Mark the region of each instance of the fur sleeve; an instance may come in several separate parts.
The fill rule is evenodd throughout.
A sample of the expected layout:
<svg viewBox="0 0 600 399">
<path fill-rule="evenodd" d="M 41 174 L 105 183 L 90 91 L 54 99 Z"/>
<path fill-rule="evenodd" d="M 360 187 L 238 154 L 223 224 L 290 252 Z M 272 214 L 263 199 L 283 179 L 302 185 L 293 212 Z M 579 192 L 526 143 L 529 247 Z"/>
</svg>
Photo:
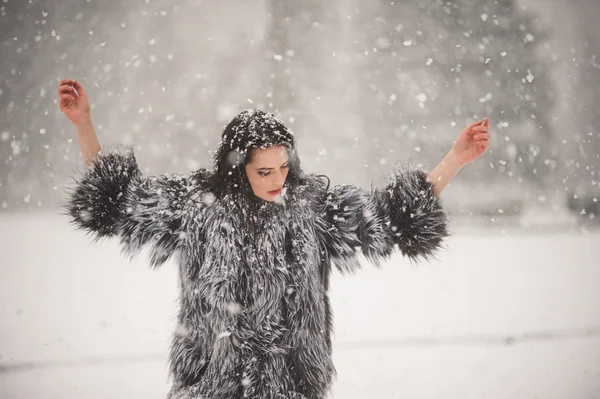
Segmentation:
<svg viewBox="0 0 600 399">
<path fill-rule="evenodd" d="M 367 259 L 377 265 L 389 257 L 397 245 L 401 253 L 412 261 L 434 257 L 442 242 L 449 235 L 447 225 L 448 221 L 441 199 L 434 194 L 431 183 L 426 180 L 426 173 L 420 170 L 411 168 L 406 164 L 399 164 L 384 187 L 369 192 L 353 186 L 336 186 L 327 191 L 323 208 L 323 217 L 326 226 L 324 244 L 330 259 L 341 272 L 353 272 L 360 267 L 356 254 L 361 251 Z"/>
<path fill-rule="evenodd" d="M 137 255 L 145 244 L 150 244 L 150 259 L 152 267 L 156 267 L 165 262 L 173 253 L 180 242 L 182 234 L 182 225 L 188 194 L 198 183 L 198 176 L 166 175 L 146 177 L 142 176 L 133 152 L 129 151 L 111 151 L 101 153 L 93 164 L 85 170 L 73 189 L 65 206 L 66 212 L 77 227 L 86 231 L 95 239 L 114 236 L 118 236 L 123 247 L 123 252 L 131 257 Z"/>
</svg>

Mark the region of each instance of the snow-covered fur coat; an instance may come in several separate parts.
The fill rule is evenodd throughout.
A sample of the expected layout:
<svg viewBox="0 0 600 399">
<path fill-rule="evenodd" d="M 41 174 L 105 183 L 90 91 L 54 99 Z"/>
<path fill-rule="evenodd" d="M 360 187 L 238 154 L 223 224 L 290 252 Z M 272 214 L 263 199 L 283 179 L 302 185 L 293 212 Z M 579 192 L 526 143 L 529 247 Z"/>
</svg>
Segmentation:
<svg viewBox="0 0 600 399">
<path fill-rule="evenodd" d="M 327 396 L 336 373 L 332 360 L 331 336 L 333 320 L 328 293 L 330 275 L 333 266 L 343 273 L 358 270 L 360 253 L 377 265 L 397 249 L 411 260 L 426 260 L 433 257 L 447 235 L 447 219 L 440 198 L 436 197 L 423 171 L 400 165 L 383 188 L 368 191 L 347 185 L 329 187 L 321 177 L 304 175 L 300 184 L 286 192 L 278 202 L 265 202 L 257 198 L 251 201 L 241 195 L 228 194 L 219 199 L 206 188 L 211 172 L 202 169 L 188 175 L 142 176 L 132 151 L 104 152 L 78 180 L 66 207 L 76 225 L 97 237 L 118 236 L 126 254 L 135 255 L 147 243 L 152 266 L 157 267 L 172 257 L 178 262 L 180 292 L 178 326 L 172 338 L 169 361 L 172 384 L 168 398 L 238 399 L 322 399 Z"/>
</svg>

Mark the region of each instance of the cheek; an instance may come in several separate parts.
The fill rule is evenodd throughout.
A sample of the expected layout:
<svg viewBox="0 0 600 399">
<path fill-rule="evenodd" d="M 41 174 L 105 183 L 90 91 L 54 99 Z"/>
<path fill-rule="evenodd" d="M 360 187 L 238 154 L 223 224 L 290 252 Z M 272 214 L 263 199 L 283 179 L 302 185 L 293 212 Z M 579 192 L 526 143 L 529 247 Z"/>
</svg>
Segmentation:
<svg viewBox="0 0 600 399">
<path fill-rule="evenodd" d="M 250 176 L 249 179 L 250 183 L 252 187 L 253 191 L 257 192 L 258 191 L 264 191 L 264 187 L 267 185 L 267 181 L 266 177 L 263 177 L 257 174 Z"/>
</svg>

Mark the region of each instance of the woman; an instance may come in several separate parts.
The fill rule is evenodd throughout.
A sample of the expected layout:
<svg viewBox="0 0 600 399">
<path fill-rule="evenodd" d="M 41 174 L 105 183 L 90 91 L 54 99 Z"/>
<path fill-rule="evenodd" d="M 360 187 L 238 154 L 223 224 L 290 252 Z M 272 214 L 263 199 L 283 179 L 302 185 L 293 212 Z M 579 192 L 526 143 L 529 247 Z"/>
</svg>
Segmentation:
<svg viewBox="0 0 600 399">
<path fill-rule="evenodd" d="M 377 264 L 391 255 L 396 247 L 411 260 L 426 259 L 434 254 L 447 234 L 447 218 L 438 195 L 463 165 L 477 158 L 488 148 L 489 120 L 473 123 L 463 131 L 447 156 L 430 174 L 404 167 L 395 171 L 386 187 L 369 192 L 353 186 L 329 186 L 320 177 L 302 173 L 293 134 L 270 113 L 249 109 L 235 117 L 225 128 L 212 171 L 202 169 L 188 175 L 142 176 L 132 152 L 102 152 L 91 122 L 89 103 L 83 87 L 75 80 L 62 80 L 59 86 L 60 108 L 72 122 L 77 133 L 86 170 L 77 183 L 66 207 L 76 225 L 97 237 L 118 236 L 126 254 L 134 256 L 144 244 L 149 244 L 151 264 L 155 268 L 174 256 L 179 266 L 180 304 L 177 330 L 173 335 L 169 358 L 170 374 L 173 380 L 169 398 L 192 398 L 321 399 L 327 396 L 336 372 L 331 359 L 332 313 L 327 293 L 332 264 L 343 274 L 359 269 L 358 253 Z"/>
</svg>

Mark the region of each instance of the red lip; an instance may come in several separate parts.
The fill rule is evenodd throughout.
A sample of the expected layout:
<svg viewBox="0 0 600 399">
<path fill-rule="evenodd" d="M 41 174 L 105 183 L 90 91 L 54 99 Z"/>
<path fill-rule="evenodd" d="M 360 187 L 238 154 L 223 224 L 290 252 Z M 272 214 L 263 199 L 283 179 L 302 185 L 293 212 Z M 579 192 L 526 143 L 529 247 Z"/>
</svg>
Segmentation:
<svg viewBox="0 0 600 399">
<path fill-rule="evenodd" d="M 267 192 L 272 195 L 276 195 L 280 193 L 281 191 L 281 189 L 277 189 L 277 190 Z"/>
</svg>

